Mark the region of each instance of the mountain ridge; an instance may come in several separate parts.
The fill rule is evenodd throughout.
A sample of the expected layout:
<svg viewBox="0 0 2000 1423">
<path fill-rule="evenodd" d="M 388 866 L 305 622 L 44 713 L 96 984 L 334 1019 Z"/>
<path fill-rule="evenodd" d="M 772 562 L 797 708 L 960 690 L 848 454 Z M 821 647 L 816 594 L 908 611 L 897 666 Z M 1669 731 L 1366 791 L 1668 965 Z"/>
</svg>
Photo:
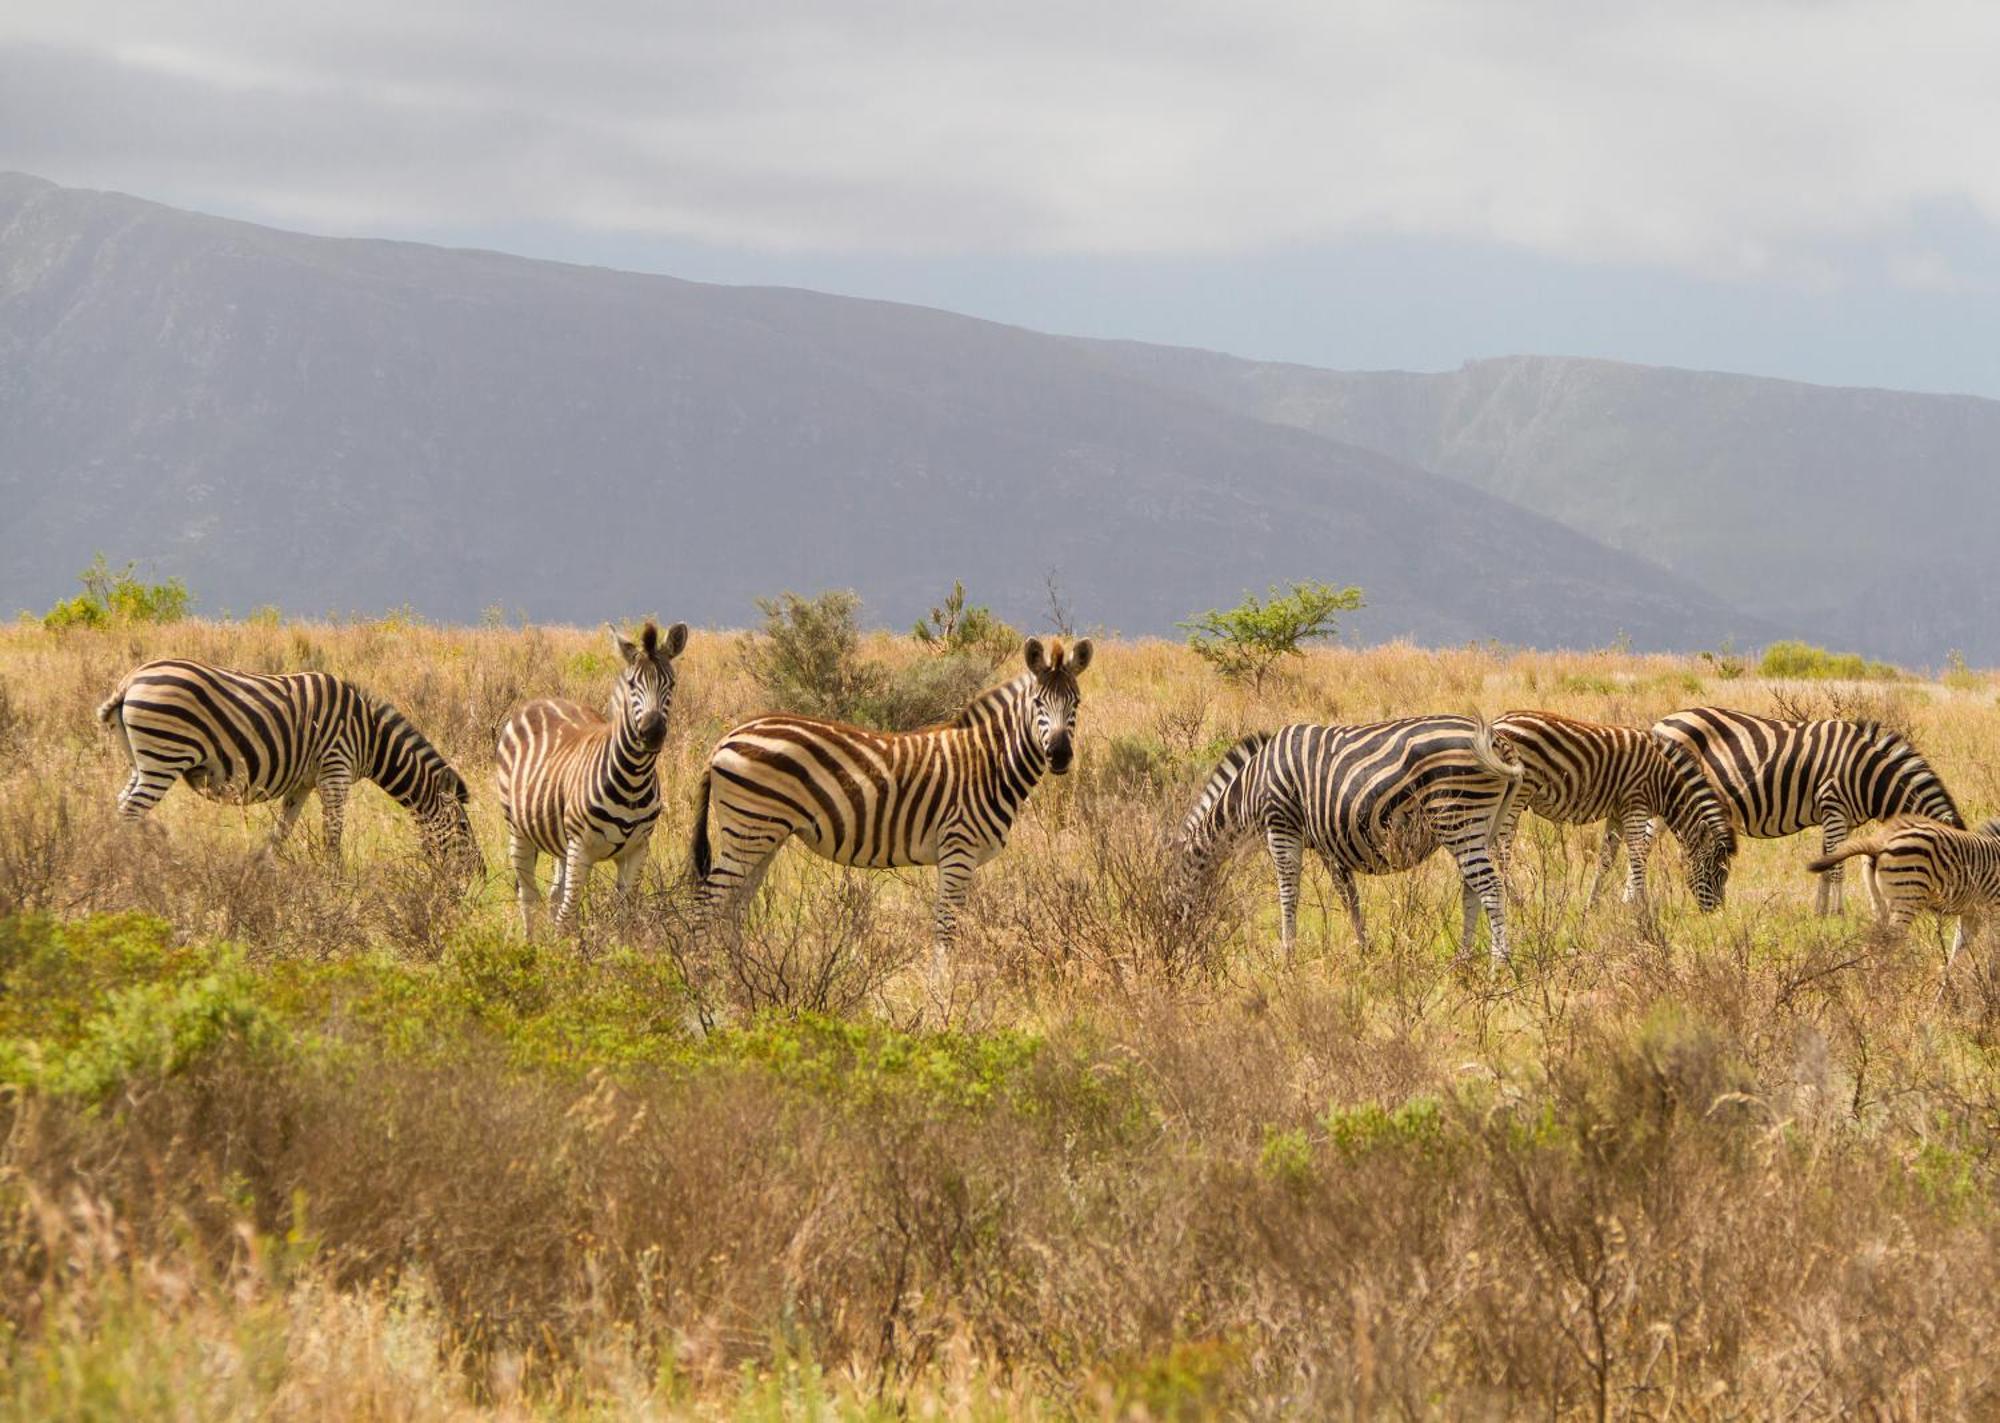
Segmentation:
<svg viewBox="0 0 2000 1423">
<path fill-rule="evenodd" d="M 1083 620 L 1144 634 L 1278 580 L 1318 577 L 1362 584 L 1372 605 L 1349 623 L 1358 637 L 1597 646 L 1625 633 L 1637 646 L 1702 646 L 1761 625 L 1682 580 L 1468 487 L 1372 452 L 1221 409 L 1099 365 L 1060 338 L 941 311 L 778 288 L 737 288 L 427 244 L 307 236 L 17 178 L 0 190 L 0 497 L 21 516 L 0 533 L 0 604 L 50 602 L 96 549 L 183 576 L 208 608 L 276 603 L 300 611 L 398 605 L 461 619 L 491 604 L 573 622 L 649 608 L 702 622 L 740 625 L 758 594 L 852 585 L 880 619 L 902 622 L 959 578 L 1006 617 L 1029 620 L 1054 569 Z"/>
</svg>

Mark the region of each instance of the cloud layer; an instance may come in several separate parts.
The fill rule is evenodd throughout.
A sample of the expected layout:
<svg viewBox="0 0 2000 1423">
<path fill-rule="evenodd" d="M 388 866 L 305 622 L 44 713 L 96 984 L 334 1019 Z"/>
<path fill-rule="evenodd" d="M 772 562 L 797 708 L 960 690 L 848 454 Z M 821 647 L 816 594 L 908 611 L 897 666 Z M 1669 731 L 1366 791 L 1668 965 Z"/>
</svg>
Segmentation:
<svg viewBox="0 0 2000 1423">
<path fill-rule="evenodd" d="M 1885 253 L 1891 279 L 1928 291 L 1975 279 L 1927 244 L 1925 213 L 2000 227 L 2000 170 L 1987 148 L 2000 123 L 2000 6 L 1742 0 L 1652 6 L 1411 0 L 1376 5 L 1064 3 L 826 5 L 819 0 L 736 0 L 724 5 L 609 0 L 575 8 L 508 0 L 303 6 L 246 0 L 38 5 L 19 0 L 0 12 L 0 166 L 327 230 L 498 225 L 532 220 L 784 252 L 1244 255 L 1375 234 L 1500 244 L 1572 261 L 1665 266 L 1710 276 L 1839 282 L 1842 256 L 1864 243 Z"/>
</svg>

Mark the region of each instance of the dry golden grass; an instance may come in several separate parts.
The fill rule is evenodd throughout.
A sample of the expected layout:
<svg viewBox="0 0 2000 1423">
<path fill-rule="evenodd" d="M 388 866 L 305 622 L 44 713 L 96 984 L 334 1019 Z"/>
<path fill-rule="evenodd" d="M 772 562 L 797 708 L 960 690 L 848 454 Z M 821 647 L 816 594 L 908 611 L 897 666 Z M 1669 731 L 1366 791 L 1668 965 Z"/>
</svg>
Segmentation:
<svg viewBox="0 0 2000 1423">
<path fill-rule="evenodd" d="M 1376 944 L 1361 957 L 1324 876 L 1310 875 L 1296 963 L 1275 959 L 1271 883 L 1260 850 L 1244 856 L 1211 927 L 1180 935 L 1159 896 L 1161 846 L 1219 749 L 1244 730 L 1281 723 L 1534 706 L 1637 724 L 1692 702 L 1883 717 L 1913 734 L 1972 816 L 2000 811 L 1996 682 L 1771 685 L 1686 658 L 1395 648 L 1315 653 L 1253 697 L 1166 642 L 1108 642 L 1085 680 L 1078 772 L 1038 790 L 1008 852 L 978 875 L 942 1031 L 921 990 L 930 876 L 846 874 L 790 850 L 771 879 L 743 962 L 680 963 L 687 798 L 711 740 L 762 705 L 722 633 L 694 638 L 662 759 L 670 806 L 641 899 L 618 905 L 602 872 L 579 939 L 517 940 L 490 777 L 492 731 L 518 700 L 552 693 L 600 703 L 613 666 L 602 630 L 190 624 L 112 633 L 0 629 L 0 916 L 51 914 L 112 946 L 52 959 L 26 917 L 0 938 L 0 971 L 46 995 L 48 1024 L 1 1017 L 0 1179 L 0 1410 L 21 1416 L 1128 1415 L 1935 1417 L 2000 1411 L 1998 1215 L 2000 979 L 1988 950 L 1942 978 L 1943 929 L 1884 944 L 1860 917 L 1811 918 L 1808 839 L 1748 844 L 1720 916 L 1694 914 L 1670 847 L 1655 857 L 1658 922 L 1582 903 L 1595 833 L 1529 824 L 1515 867 L 1516 972 L 1496 978 L 1454 971 L 1457 884 L 1446 863 L 1363 886 Z M 394 700 L 468 776 L 490 877 L 461 903 L 418 862 L 415 832 L 379 794 L 356 793 L 345 864 L 324 866 L 304 835 L 275 862 L 256 855 L 273 811 L 219 807 L 177 788 L 155 814 L 163 834 L 126 834 L 111 814 L 123 762 L 91 712 L 130 664 L 172 653 L 258 670 L 325 667 Z M 157 980 L 199 995 L 199 1052 L 122 1048 L 91 1012 L 153 1023 L 113 991 Z M 24 1042 L 113 1054 L 115 1072 L 79 1076 L 6 1052 Z M 88 917 L 131 909 L 166 926 L 132 930 Z"/>
</svg>

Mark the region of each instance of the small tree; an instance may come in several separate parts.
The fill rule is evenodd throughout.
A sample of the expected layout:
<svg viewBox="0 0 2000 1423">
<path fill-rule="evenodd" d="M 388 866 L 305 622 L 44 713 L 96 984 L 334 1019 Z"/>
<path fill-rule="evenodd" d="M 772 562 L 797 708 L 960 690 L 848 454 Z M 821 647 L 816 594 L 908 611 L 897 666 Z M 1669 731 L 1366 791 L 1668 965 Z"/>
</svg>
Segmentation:
<svg viewBox="0 0 2000 1423">
<path fill-rule="evenodd" d="M 1361 589 L 1352 586 L 1341 589 L 1319 582 L 1294 582 L 1286 593 L 1274 585 L 1263 600 L 1249 594 L 1234 609 L 1209 611 L 1177 625 L 1190 630 L 1190 647 L 1227 679 L 1248 680 L 1257 687 L 1282 658 L 1300 655 L 1305 641 L 1333 638 L 1337 631 L 1337 614 L 1364 607 Z"/>
</svg>

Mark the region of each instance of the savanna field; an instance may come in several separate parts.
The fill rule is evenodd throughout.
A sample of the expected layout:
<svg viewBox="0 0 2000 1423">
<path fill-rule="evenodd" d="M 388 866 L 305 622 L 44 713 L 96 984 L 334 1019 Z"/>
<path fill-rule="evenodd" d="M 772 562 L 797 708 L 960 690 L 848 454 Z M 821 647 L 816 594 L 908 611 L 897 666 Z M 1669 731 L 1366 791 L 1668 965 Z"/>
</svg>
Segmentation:
<svg viewBox="0 0 2000 1423">
<path fill-rule="evenodd" d="M 1841 917 L 1812 916 L 1811 837 L 1744 843 L 1721 914 L 1695 913 L 1670 838 L 1653 853 L 1654 916 L 1587 895 L 1597 832 L 1526 819 L 1511 871 L 1512 970 L 1456 965 L 1460 883 L 1448 859 L 1361 885 L 1372 945 L 1359 953 L 1323 868 L 1309 866 L 1296 956 L 1277 955 L 1273 881 L 1260 845 L 1244 848 L 1218 901 L 1191 927 L 1169 910 L 1164 847 L 1213 762 L 1241 732 L 1285 723 L 1534 707 L 1638 725 L 1701 701 L 1782 715 L 1875 716 L 1910 733 L 1975 821 L 2000 812 L 2000 679 L 1956 666 L 1941 679 L 1768 679 L 1736 659 L 1388 648 L 1310 652 L 1256 685 L 1229 683 L 1176 643 L 1104 640 L 1084 678 L 1077 769 L 1036 789 L 1006 853 L 979 871 L 943 996 L 926 986 L 933 875 L 847 872 L 787 849 L 736 950 L 689 951 L 684 865 L 694 784 L 716 735 L 769 705 L 733 634 L 697 633 L 684 659 L 661 765 L 669 803 L 639 895 L 621 904 L 600 865 L 577 933 L 519 933 L 490 773 L 494 728 L 529 697 L 605 701 L 618 666 L 603 630 L 267 620 L 0 632 L 0 1407 L 12 1417 L 1135 1416 L 1910 1418 L 2000 1413 L 2000 976 L 1985 945 L 1942 974 L 1950 927 L 1927 919 L 1901 944 L 1872 933 L 1856 875 Z M 317 803 L 275 857 L 261 850 L 277 810 L 220 806 L 177 788 L 140 830 L 113 814 L 126 763 L 92 712 L 131 665 L 171 654 L 260 671 L 327 669 L 397 704 L 469 779 L 487 875 L 462 898 L 424 858 L 412 823 L 372 786 L 355 790 L 343 863 L 319 856 Z M 906 673 L 931 653 L 883 633 L 863 651 Z"/>
</svg>

